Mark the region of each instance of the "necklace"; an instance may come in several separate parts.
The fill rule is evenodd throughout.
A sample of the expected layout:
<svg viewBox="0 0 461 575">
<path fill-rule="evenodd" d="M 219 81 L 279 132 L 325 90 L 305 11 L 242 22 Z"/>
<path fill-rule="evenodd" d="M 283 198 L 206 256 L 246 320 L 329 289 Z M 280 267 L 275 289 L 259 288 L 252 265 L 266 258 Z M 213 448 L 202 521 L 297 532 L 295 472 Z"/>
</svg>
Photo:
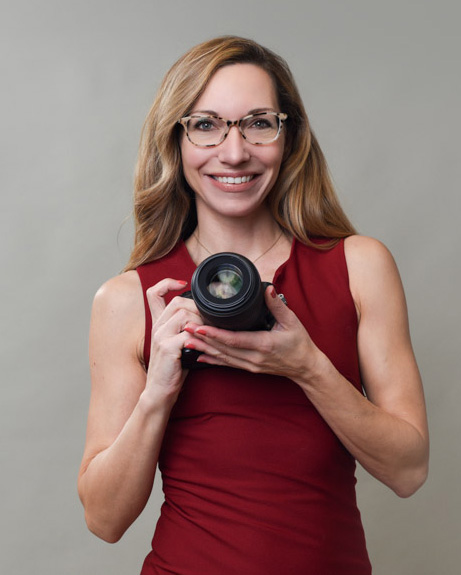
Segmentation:
<svg viewBox="0 0 461 575">
<path fill-rule="evenodd" d="M 262 253 L 253 260 L 252 259 L 252 263 L 255 263 L 270 251 L 274 248 L 281 238 L 283 234 L 283 230 L 281 230 L 280 234 L 279 234 L 274 242 Z M 200 241 L 194 230 L 193 235 L 197 242 L 209 255 L 213 255 L 213 253 Z"/>
</svg>

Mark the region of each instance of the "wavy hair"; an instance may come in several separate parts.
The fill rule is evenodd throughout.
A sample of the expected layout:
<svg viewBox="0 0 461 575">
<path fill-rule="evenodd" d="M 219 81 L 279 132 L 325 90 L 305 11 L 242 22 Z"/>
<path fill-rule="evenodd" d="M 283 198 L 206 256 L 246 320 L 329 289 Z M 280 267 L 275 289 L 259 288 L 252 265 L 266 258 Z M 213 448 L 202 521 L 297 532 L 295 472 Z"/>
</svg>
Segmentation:
<svg viewBox="0 0 461 575">
<path fill-rule="evenodd" d="M 188 114 L 207 86 L 214 73 L 220 68 L 237 63 L 255 64 L 265 70 L 273 80 L 281 111 L 287 113 L 285 147 L 283 158 L 278 178 L 267 199 L 273 216 L 280 226 L 305 244 L 323 248 L 330 246 L 339 239 L 354 234 L 355 230 L 342 209 L 335 192 L 324 156 L 312 130 L 294 79 L 287 64 L 279 55 L 251 40 L 234 36 L 222 36 L 197 45 L 180 58 L 166 74 L 143 127 L 135 175 L 134 206 L 135 242 L 126 270 L 134 269 L 140 265 L 157 259 L 170 252 L 180 239 L 187 239 L 197 224 L 194 197 L 183 175 L 179 141 L 180 136 L 178 119 Z M 314 238 L 328 238 L 330 242 L 317 244 Z"/>
</svg>

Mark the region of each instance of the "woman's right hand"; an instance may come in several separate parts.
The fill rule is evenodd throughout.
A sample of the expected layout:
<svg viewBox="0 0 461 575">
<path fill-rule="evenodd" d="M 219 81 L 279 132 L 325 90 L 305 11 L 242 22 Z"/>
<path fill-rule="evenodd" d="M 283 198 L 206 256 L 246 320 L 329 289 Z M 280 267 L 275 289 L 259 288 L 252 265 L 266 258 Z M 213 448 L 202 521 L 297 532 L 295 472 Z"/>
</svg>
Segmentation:
<svg viewBox="0 0 461 575">
<path fill-rule="evenodd" d="M 182 349 L 188 345 L 193 345 L 194 338 L 183 329 L 190 323 L 203 322 L 192 299 L 176 296 L 167 305 L 164 298 L 169 292 L 183 289 L 188 282 L 167 278 L 162 280 L 147 290 L 147 297 L 152 318 L 152 329 L 149 368 L 147 372 L 146 393 L 156 393 L 166 394 L 176 399 L 188 372 L 181 367 L 181 357 Z"/>
</svg>

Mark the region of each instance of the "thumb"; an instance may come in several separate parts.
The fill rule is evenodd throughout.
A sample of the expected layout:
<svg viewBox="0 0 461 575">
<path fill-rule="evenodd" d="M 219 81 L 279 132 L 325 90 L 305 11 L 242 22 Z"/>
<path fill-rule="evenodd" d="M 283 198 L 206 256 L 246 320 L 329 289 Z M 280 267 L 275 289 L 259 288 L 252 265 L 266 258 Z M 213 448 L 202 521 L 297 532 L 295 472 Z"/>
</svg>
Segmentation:
<svg viewBox="0 0 461 575">
<path fill-rule="evenodd" d="M 283 325 L 288 319 L 290 315 L 289 310 L 286 304 L 283 294 L 277 294 L 275 287 L 273 285 L 269 285 L 266 289 L 265 294 L 265 298 L 266 304 L 269 310 L 272 314 L 278 323 Z"/>
</svg>

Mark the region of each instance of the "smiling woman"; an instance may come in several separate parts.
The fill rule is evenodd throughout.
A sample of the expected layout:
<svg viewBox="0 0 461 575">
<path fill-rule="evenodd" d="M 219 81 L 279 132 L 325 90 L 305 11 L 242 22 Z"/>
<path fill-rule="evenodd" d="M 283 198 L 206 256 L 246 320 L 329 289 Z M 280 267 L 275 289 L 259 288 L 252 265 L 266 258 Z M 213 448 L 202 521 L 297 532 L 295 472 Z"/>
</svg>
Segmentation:
<svg viewBox="0 0 461 575">
<path fill-rule="evenodd" d="M 187 238 L 197 225 L 194 196 L 183 176 L 180 145 L 182 127 L 194 110 L 209 116 L 220 116 L 216 110 L 200 110 L 197 105 L 212 77 L 224 68 L 237 64 L 254 66 L 266 73 L 271 80 L 276 99 L 272 104 L 260 102 L 265 108 L 248 109 L 235 117 L 226 116 L 234 121 L 246 113 L 254 114 L 266 110 L 287 114 L 286 121 L 281 116 L 280 129 L 285 139 L 284 155 L 277 180 L 266 201 L 273 218 L 282 228 L 305 244 L 312 245 L 312 236 L 334 239 L 348 237 L 354 229 L 337 200 L 322 152 L 312 131 L 300 96 L 288 65 L 278 55 L 250 40 L 236 37 L 223 37 L 196 46 L 179 59 L 166 75 L 144 125 L 136 173 L 134 214 L 135 220 L 135 245 L 125 270 L 133 269 L 142 264 L 167 254 L 183 238 Z"/>
<path fill-rule="evenodd" d="M 107 282 L 95 296 L 90 333 L 92 387 L 86 447 L 79 477 L 79 489 L 89 529 L 107 541 L 116 542 L 141 513 L 150 496 L 157 464 L 162 473 L 165 501 L 141 575 L 234 575 L 240 573 L 263 575 L 314 573 L 325 575 L 370 575 L 371 569 L 355 495 L 355 460 L 401 496 L 409 496 L 426 480 L 428 456 L 428 436 L 422 384 L 411 347 L 404 293 L 392 256 L 377 240 L 357 236 L 336 198 L 322 152 L 312 131 L 289 68 L 280 57 L 250 40 L 223 36 L 195 47 L 182 57 L 167 74 L 145 123 L 137 168 L 135 188 L 135 245 L 125 273 Z M 251 277 L 261 282 L 261 301 L 272 321 L 261 331 L 230 331 L 205 323 L 192 297 L 180 297 L 204 258 L 220 252 L 236 252 L 256 270 Z M 229 265 L 212 270 L 203 282 L 211 297 L 230 305 L 242 294 L 245 276 Z M 181 360 L 185 349 L 198 354 L 196 362 L 189 371 Z M 283 292 L 288 306 L 276 294 Z"/>
</svg>

